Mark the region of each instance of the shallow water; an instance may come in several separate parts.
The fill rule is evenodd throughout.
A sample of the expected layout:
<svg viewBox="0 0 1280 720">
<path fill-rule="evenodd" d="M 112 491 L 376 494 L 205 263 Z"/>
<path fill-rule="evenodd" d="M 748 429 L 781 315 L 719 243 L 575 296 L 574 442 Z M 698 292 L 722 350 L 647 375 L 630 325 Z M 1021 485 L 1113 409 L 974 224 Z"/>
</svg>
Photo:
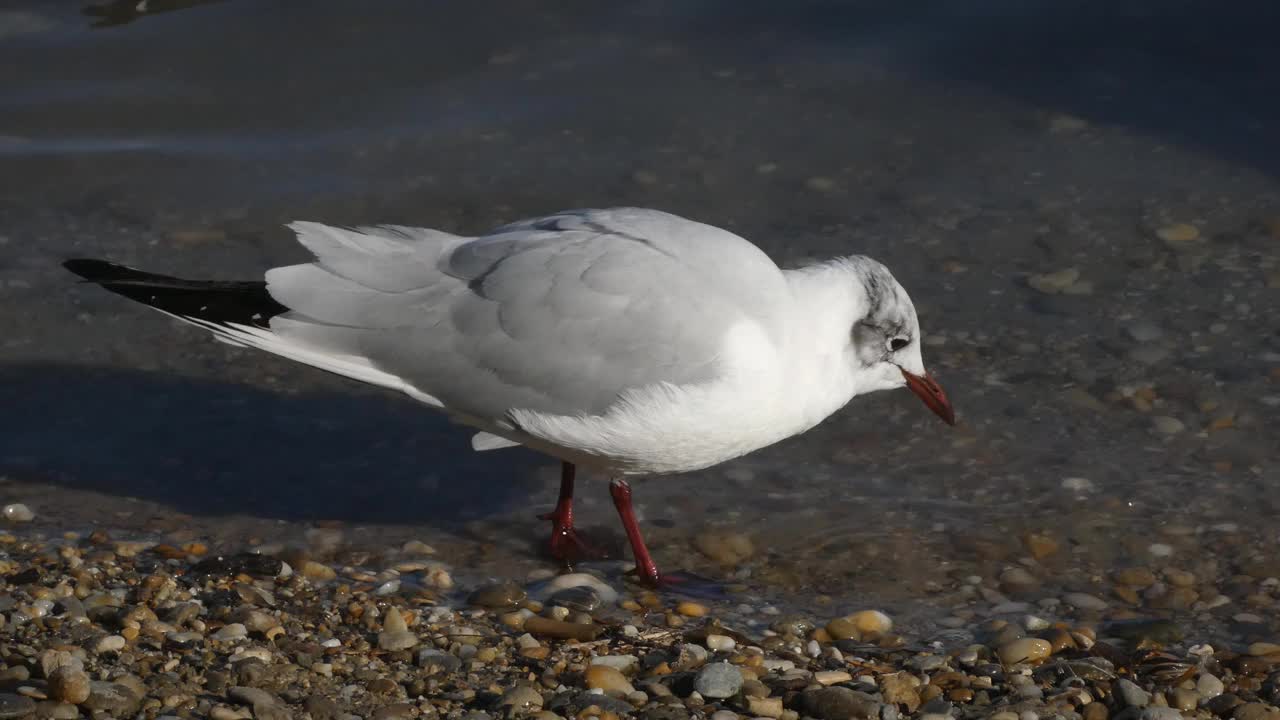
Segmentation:
<svg viewBox="0 0 1280 720">
<path fill-rule="evenodd" d="M 851 608 L 885 602 L 928 619 L 971 605 L 965 577 L 994 588 L 1007 567 L 1028 566 L 1044 584 L 1033 596 L 1078 589 L 1109 597 L 1108 573 L 1131 564 L 1192 570 L 1207 593 L 1276 549 L 1276 427 L 1280 417 L 1280 98 L 1264 69 L 1280 62 L 1263 3 L 1130 3 L 1122 14 L 1099 3 L 929 3 L 912 10 L 883 10 L 880 3 L 649 2 L 622 9 L 596 3 L 462 2 L 435 12 L 418 2 L 272 4 L 229 0 L 117 20 L 103 27 L 68 3 L 19 0 L 0 11 L 0 467 L 0 500 L 32 505 L 42 533 L 105 527 L 122 536 L 201 537 L 218 547 L 295 541 L 316 524 L 342 528 L 349 543 L 431 542 L 466 578 L 520 575 L 545 566 L 536 514 L 553 504 L 556 467 L 524 450 L 471 454 L 466 433 L 404 401 L 259 354 L 225 347 L 111 294 L 76 286 L 57 263 L 67 256 L 101 256 L 173 274 L 243 278 L 303 256 L 281 224 L 296 217 L 343 224 L 404 223 L 471 233 L 521 217 L 575 206 L 655 206 L 739 231 L 784 263 L 854 251 L 884 260 L 914 296 L 927 337 L 926 360 L 952 397 L 962 424 L 950 430 L 903 392 L 861 398 L 814 431 L 711 471 L 636 483 L 637 500 L 659 562 L 737 579 L 783 606 Z M 756 556 L 738 570 L 717 568 L 695 552 L 690 538 L 711 526 L 751 534 Z M 581 487 L 580 517 L 607 549 L 623 549 L 602 482 Z M 1063 293 L 1033 277 L 1074 268 L 1080 275 Z M 1052 538 L 1058 550 L 1032 561 L 1028 534 Z M 1235 606 L 1196 615 L 1204 623 L 1231 618 Z M 1179 242 L 1176 225 L 1194 225 L 1199 237 Z"/>
</svg>

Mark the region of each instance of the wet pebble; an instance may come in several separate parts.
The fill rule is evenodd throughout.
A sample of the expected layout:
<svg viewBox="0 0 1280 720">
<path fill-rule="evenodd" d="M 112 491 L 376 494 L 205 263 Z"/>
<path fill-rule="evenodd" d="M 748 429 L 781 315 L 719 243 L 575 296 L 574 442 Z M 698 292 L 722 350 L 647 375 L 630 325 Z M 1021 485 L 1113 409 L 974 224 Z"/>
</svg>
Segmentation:
<svg viewBox="0 0 1280 720">
<path fill-rule="evenodd" d="M 565 608 L 573 612 L 590 613 L 599 608 L 601 604 L 600 593 L 593 587 L 585 585 L 563 589 L 547 598 L 546 605 Z"/>
<path fill-rule="evenodd" d="M 706 664 L 696 675 L 693 688 L 705 698 L 721 699 L 730 697 L 738 693 L 743 683 L 743 676 L 736 666 L 722 662 Z"/>
<path fill-rule="evenodd" d="M 1030 276 L 1027 281 L 1028 285 L 1037 291 L 1048 294 L 1057 294 L 1065 292 L 1080 280 L 1080 271 L 1075 268 L 1067 268 L 1052 272 Z"/>
<path fill-rule="evenodd" d="M 800 696 L 800 705 L 806 715 L 823 720 L 880 720 L 882 716 L 882 703 L 869 694 L 844 687 L 835 686 L 803 691 Z"/>
<path fill-rule="evenodd" d="M 383 629 L 378 635 L 378 645 L 382 650 L 393 651 L 406 650 L 414 647 L 419 643 L 416 635 L 409 631 L 404 619 L 400 612 L 397 608 L 392 607 L 387 609 L 383 625 Z"/>
<path fill-rule="evenodd" d="M 1186 428 L 1185 424 L 1180 420 L 1174 417 L 1165 415 L 1160 415 L 1151 417 L 1152 427 L 1159 433 L 1167 435 L 1172 435 L 1182 433 Z"/>
<path fill-rule="evenodd" d="M 1133 323 L 1126 327 L 1126 331 L 1132 339 L 1138 342 L 1152 342 L 1158 340 L 1163 337 L 1164 333 L 1160 326 L 1148 320 L 1143 320 Z"/>
<path fill-rule="evenodd" d="M 543 707 L 544 700 L 541 694 L 533 688 L 526 685 L 518 685 L 504 692 L 499 702 L 500 707 L 511 707 L 520 712 L 536 711 Z"/>
<path fill-rule="evenodd" d="M 584 586 L 592 588 L 598 595 L 603 604 L 612 604 L 616 602 L 618 597 L 617 591 L 598 577 L 587 573 L 567 573 L 555 577 L 542 588 L 541 595 L 544 600 L 565 589 Z"/>
<path fill-rule="evenodd" d="M 7 521 L 18 523 L 26 523 L 35 520 L 35 513 L 26 505 L 21 503 L 7 504 L 3 508 L 3 515 Z"/>
<path fill-rule="evenodd" d="M 503 582 L 483 586 L 474 591 L 468 598 L 468 603 L 474 606 L 492 609 L 510 609 L 520 604 L 526 597 L 526 591 L 518 584 L 511 582 Z"/>
<path fill-rule="evenodd" d="M 704 555 L 710 559 L 724 566 L 736 566 L 754 555 L 755 551 L 754 546 L 749 537 L 739 532 L 723 531 L 709 531 L 698 534 L 694 542 L 696 548 Z"/>
<path fill-rule="evenodd" d="M 1151 700 L 1151 695 L 1136 684 L 1126 678 L 1122 678 L 1116 681 L 1115 688 L 1118 696 L 1124 704 L 1129 707 L 1142 708 L 1147 706 Z"/>
<path fill-rule="evenodd" d="M 999 647 L 998 654 L 1002 662 L 1007 665 L 1012 665 L 1025 662 L 1035 662 L 1048 658 L 1053 648 L 1048 641 L 1037 638 L 1022 638 L 1004 644 Z"/>
<path fill-rule="evenodd" d="M 733 638 L 723 635 L 713 633 L 707 635 L 704 643 L 708 649 L 714 652 L 730 652 L 734 650 L 736 646 L 736 642 Z"/>
<path fill-rule="evenodd" d="M 31 698 L 7 692 L 0 692 L 0 720 L 7 720 L 15 718 L 22 718 L 34 714 L 36 710 L 36 704 Z"/>
<path fill-rule="evenodd" d="M 604 665 L 591 665 L 584 674 L 584 682 L 588 688 L 602 690 L 607 694 L 616 697 L 624 697 L 636 690 L 621 672 L 614 668 Z"/>
<path fill-rule="evenodd" d="M 90 692 L 90 679 L 84 671 L 76 667 L 64 666 L 56 669 L 47 679 L 48 692 L 51 699 L 78 705 L 88 699 Z"/>
</svg>

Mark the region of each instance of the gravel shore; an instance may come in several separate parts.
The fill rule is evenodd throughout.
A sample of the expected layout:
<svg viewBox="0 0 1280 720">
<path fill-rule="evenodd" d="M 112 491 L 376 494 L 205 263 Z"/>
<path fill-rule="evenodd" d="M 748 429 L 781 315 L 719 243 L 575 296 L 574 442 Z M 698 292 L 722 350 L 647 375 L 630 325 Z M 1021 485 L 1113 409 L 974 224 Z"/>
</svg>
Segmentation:
<svg viewBox="0 0 1280 720">
<path fill-rule="evenodd" d="M 1076 592 L 1035 602 L 1006 599 L 995 588 L 978 593 L 970 607 L 924 628 L 896 628 L 892 614 L 872 607 L 823 617 L 790 616 L 758 601 L 745 586 L 727 586 L 724 596 L 707 601 L 647 590 L 608 573 L 534 573 L 531 578 L 461 587 L 431 546 L 412 541 L 379 554 L 282 546 L 216 556 L 200 542 L 178 545 L 117 540 L 100 533 L 47 540 L 1 535 L 0 718 L 159 717 L 283 719 L 461 717 L 612 718 L 635 716 L 656 720 L 747 717 L 891 720 L 895 718 L 1135 718 L 1224 717 L 1243 720 L 1280 717 L 1280 645 L 1260 640 L 1208 644 L 1182 614 L 1160 616 L 1149 602 L 1124 603 L 1125 588 L 1152 598 L 1156 585 L 1182 589 L 1187 578 L 1172 569 L 1126 568 L 1114 577 L 1115 599 Z M 1270 604 L 1280 581 L 1236 576 L 1234 587 L 1251 590 L 1254 605 Z M 1272 618 L 1237 613 L 1236 626 L 1252 626 L 1255 638 L 1274 632 Z M 1008 589 L 1019 579 L 1012 568 L 999 581 Z"/>
</svg>

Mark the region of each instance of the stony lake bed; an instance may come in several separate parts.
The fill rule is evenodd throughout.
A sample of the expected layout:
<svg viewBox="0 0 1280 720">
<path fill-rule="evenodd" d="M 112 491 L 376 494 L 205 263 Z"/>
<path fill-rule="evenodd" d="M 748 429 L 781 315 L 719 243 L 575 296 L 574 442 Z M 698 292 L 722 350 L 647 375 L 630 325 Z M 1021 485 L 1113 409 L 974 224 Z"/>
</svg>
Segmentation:
<svg viewBox="0 0 1280 720">
<path fill-rule="evenodd" d="M 562 573 L 541 568 L 522 580 L 466 582 L 438 549 L 417 540 L 377 549 L 330 528 L 313 530 L 307 543 L 217 554 L 202 542 L 118 540 L 103 532 L 51 537 L 19 528 L 1 534 L 0 716 L 14 718 L 141 717 L 280 718 L 617 718 L 749 717 L 890 720 L 894 718 L 1223 718 L 1255 720 L 1280 716 L 1280 636 L 1273 607 L 1280 598 L 1280 570 L 1275 556 L 1242 556 L 1238 568 L 1213 575 L 1202 565 L 1187 570 L 1168 563 L 1083 573 L 1054 563 L 1062 548 L 1048 535 L 1023 538 L 1023 559 L 995 575 L 939 577 L 931 592 L 935 617 L 895 622 L 894 609 L 856 608 L 837 598 L 817 597 L 811 613 L 786 612 L 742 583 L 726 582 L 717 597 L 700 598 L 644 589 L 625 579 L 620 562 Z M 698 539 L 692 551 L 726 571 L 751 560 L 751 540 L 722 534 Z M 1046 594 L 1043 575 L 1056 572 L 1075 589 Z M 1231 527 L 1209 530 L 1230 545 Z M 5 514 L 21 522 L 28 515 L 12 505 Z"/>
</svg>

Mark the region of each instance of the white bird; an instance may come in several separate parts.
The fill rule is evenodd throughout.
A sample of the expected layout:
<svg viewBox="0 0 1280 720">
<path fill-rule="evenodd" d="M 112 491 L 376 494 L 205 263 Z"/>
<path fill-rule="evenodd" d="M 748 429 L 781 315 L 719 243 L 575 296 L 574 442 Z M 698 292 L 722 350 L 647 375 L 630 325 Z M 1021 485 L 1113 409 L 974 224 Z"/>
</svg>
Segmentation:
<svg viewBox="0 0 1280 720">
<path fill-rule="evenodd" d="M 148 273 L 100 260 L 67 260 L 65 267 L 89 281 L 210 331 L 221 341 L 262 350 L 373 385 L 398 390 L 479 430 L 472 443 L 479 450 L 522 444 L 562 460 L 561 493 L 552 514 L 552 553 L 566 562 L 586 551 L 573 526 L 572 499 L 576 465 L 611 475 L 610 491 L 635 555 L 637 574 L 652 584 L 663 580 L 645 547 L 632 508 L 628 475 L 677 473 L 706 468 L 806 431 L 861 394 L 906 386 L 946 422 L 955 424 L 951 403 L 923 366 L 918 318 L 908 294 L 882 264 L 858 255 L 784 271 L 755 245 L 728 231 L 652 209 L 575 210 L 509 224 L 479 237 L 463 237 L 432 229 L 397 226 L 343 228 L 302 221 L 290 226 L 316 261 L 267 270 L 264 281 L 230 282 L 192 281 Z"/>
</svg>

